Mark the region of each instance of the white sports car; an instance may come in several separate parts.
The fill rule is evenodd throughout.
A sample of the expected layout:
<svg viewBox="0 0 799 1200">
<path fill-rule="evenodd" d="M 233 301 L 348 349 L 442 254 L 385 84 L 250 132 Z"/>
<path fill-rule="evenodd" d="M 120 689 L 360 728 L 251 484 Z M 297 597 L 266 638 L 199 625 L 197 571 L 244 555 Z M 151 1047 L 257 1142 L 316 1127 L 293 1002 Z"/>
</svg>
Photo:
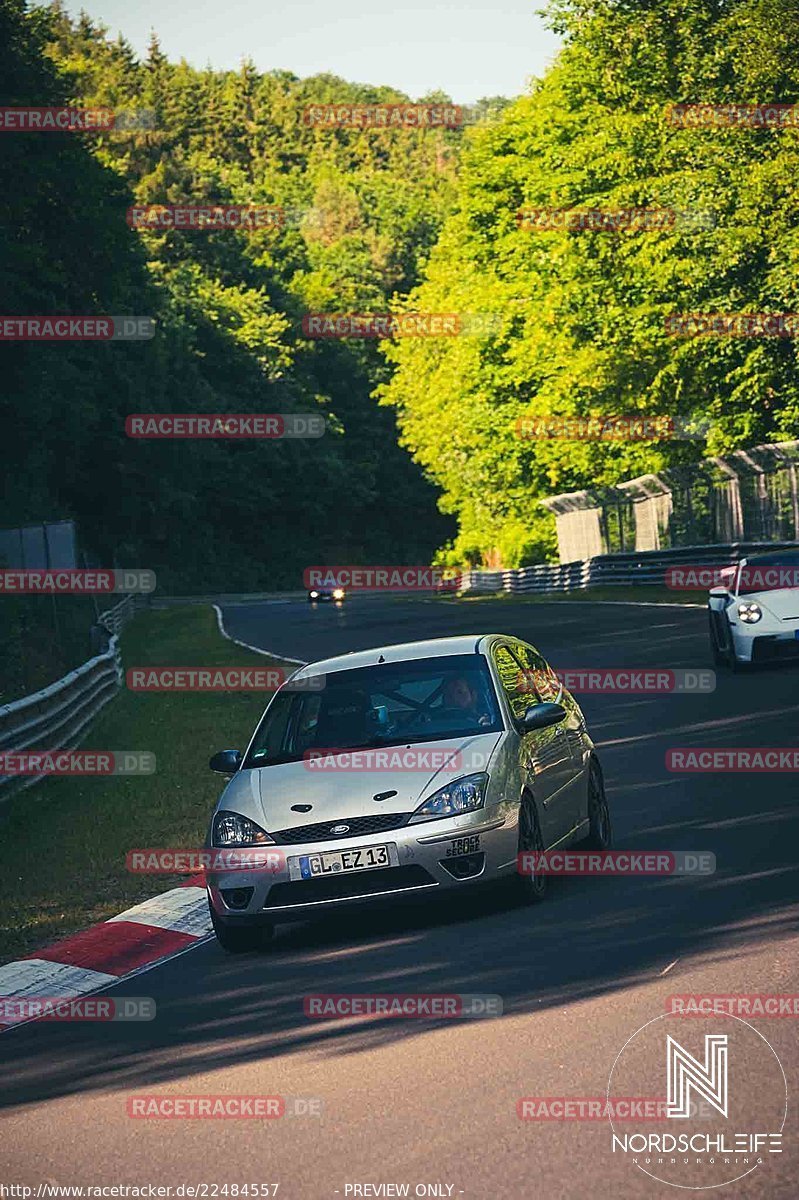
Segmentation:
<svg viewBox="0 0 799 1200">
<path fill-rule="evenodd" d="M 711 589 L 708 602 L 710 639 L 714 662 L 718 665 L 726 664 L 735 671 L 750 664 L 799 657 L 799 550 L 783 550 L 748 557 L 721 572 L 722 584 Z"/>
<path fill-rule="evenodd" d="M 245 752 L 222 751 L 211 760 L 212 769 L 231 777 L 212 816 L 207 844 L 213 862 L 207 874 L 210 914 L 218 942 L 230 952 L 258 949 L 271 937 L 275 923 L 307 919 L 330 911 L 456 891 L 487 881 L 509 879 L 529 901 L 544 895 L 546 875 L 519 874 L 516 855 L 584 842 L 599 850 L 610 845 L 611 827 L 601 768 L 579 706 L 535 648 L 508 635 L 488 634 L 437 639 L 352 653 L 302 667 L 271 700 Z M 233 854 L 238 855 L 235 869 L 226 869 Z"/>
</svg>

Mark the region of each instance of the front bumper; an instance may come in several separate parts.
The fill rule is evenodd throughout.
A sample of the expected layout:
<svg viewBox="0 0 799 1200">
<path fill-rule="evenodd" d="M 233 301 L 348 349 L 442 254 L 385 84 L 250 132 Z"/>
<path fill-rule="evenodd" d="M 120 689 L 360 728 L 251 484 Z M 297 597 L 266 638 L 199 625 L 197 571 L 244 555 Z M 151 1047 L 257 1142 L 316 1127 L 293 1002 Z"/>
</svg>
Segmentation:
<svg viewBox="0 0 799 1200">
<path fill-rule="evenodd" d="M 770 621 L 765 629 L 760 622 L 747 626 L 743 622 L 730 623 L 730 630 L 736 658 L 740 661 L 754 663 L 799 658 L 799 622 L 785 621 L 776 626 Z"/>
<path fill-rule="evenodd" d="M 240 870 L 208 873 L 207 882 L 211 902 L 218 917 L 229 925 L 249 925 L 264 922 L 303 920 L 336 908 L 379 905 L 437 892 L 444 892 L 516 873 L 517 831 L 498 809 L 481 811 L 353 838 L 279 846 L 282 862 L 273 869 Z M 308 879 L 291 879 L 288 860 L 309 854 L 353 850 L 390 844 L 397 848 L 397 866 L 340 873 Z"/>
</svg>

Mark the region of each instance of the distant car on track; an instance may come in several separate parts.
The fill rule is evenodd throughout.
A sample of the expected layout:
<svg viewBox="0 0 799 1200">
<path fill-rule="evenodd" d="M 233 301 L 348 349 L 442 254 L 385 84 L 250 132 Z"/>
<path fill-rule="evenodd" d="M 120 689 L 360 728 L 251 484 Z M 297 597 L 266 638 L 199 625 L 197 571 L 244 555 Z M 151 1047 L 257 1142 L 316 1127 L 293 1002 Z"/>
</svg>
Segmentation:
<svg viewBox="0 0 799 1200">
<path fill-rule="evenodd" d="M 722 571 L 722 584 L 711 589 L 708 602 L 709 631 L 713 660 L 718 665 L 726 665 L 735 671 L 753 664 L 799 657 L 799 550 L 783 550 L 751 556 Z"/>
<path fill-rule="evenodd" d="M 335 588 L 313 588 L 308 591 L 308 601 L 312 603 L 331 601 L 339 603 L 343 602 L 346 597 L 346 593 L 343 588 L 337 587 Z"/>
<path fill-rule="evenodd" d="M 208 871 L 209 907 L 216 936 L 224 948 L 232 952 L 261 948 L 279 923 L 310 918 L 332 911 L 454 891 L 507 878 L 531 902 L 544 897 L 546 874 L 518 874 L 517 853 L 585 843 L 600 850 L 611 845 L 611 825 L 601 767 L 578 704 L 532 645 L 506 635 L 484 634 L 392 645 L 333 658 L 302 667 L 271 700 L 245 752 L 223 751 L 211 758 L 211 768 L 231 777 L 212 815 L 207 844 L 212 850 L 264 848 L 274 853 L 272 867 Z"/>
</svg>

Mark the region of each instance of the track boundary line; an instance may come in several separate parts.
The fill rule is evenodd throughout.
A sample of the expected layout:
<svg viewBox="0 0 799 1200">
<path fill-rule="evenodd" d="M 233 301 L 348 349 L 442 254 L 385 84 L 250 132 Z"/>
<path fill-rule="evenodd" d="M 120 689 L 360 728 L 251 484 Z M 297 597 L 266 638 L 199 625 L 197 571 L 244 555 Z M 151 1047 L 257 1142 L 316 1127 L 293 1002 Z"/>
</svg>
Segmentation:
<svg viewBox="0 0 799 1200">
<path fill-rule="evenodd" d="M 307 660 L 302 660 L 247 643 L 234 637 L 225 630 L 223 615 L 220 605 L 213 603 L 219 631 L 224 638 L 241 647 L 262 655 L 303 666 L 308 664 Z"/>
</svg>

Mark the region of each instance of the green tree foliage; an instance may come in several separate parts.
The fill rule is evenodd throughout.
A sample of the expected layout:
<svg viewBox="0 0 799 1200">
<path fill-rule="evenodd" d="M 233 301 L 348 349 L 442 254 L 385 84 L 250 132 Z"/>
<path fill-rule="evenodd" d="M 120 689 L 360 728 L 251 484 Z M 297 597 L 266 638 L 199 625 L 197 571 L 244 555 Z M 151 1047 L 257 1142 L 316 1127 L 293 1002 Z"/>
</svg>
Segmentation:
<svg viewBox="0 0 799 1200">
<path fill-rule="evenodd" d="M 85 14 L 73 21 L 61 6 L 28 9 L 22 0 L 0 0 L 0 68 L 4 104 L 155 110 L 155 128 L 137 133 L 6 133 L 0 207 L 0 312 L 15 314 L 141 314 L 156 317 L 156 338 L 139 343 L 7 343 L 4 348 L 3 471 L 9 481 L 3 525 L 73 515 L 90 556 L 103 563 L 152 567 L 166 591 L 299 585 L 302 568 L 316 562 L 426 562 L 454 527 L 436 508 L 436 490 L 398 442 L 394 414 L 371 396 L 388 371 L 375 343 L 315 343 L 302 335 L 302 315 L 308 309 L 379 311 L 414 287 L 455 195 L 459 132 L 321 129 L 302 123 L 302 112 L 309 103 L 408 100 L 390 89 L 351 85 L 331 75 L 302 80 L 286 72 L 258 73 L 248 61 L 237 71 L 215 72 L 168 61 L 154 37 L 143 61 Z M 125 416 L 133 412 L 316 412 L 330 419 L 322 439 L 259 442 L 133 441 L 124 435 Z M 282 205 L 301 215 L 285 229 L 244 232 L 133 231 L 124 217 L 130 204 L 207 203 Z"/>
<path fill-rule="evenodd" d="M 463 158 L 457 209 L 448 217 L 420 284 L 400 306 L 420 311 L 499 313 L 501 329 L 494 337 L 402 341 L 384 344 L 394 374 L 381 388 L 383 401 L 397 410 L 403 442 L 442 489 L 444 509 L 457 517 L 460 533 L 447 554 L 451 561 L 511 565 L 537 560 L 553 551 L 552 521 L 536 503 L 547 494 L 607 483 L 757 442 L 797 437 L 799 402 L 795 340 L 667 336 L 664 319 L 671 313 L 799 313 L 798 231 L 799 128 L 677 128 L 666 119 L 667 105 L 681 102 L 760 104 L 799 102 L 799 4 L 792 0 L 561 0 L 550 9 L 551 22 L 566 36 L 566 47 L 545 77 L 490 124 L 471 132 Z M 515 422 L 527 413 L 542 416 L 660 414 L 712 422 L 706 442 L 519 440 Z M 520 208 L 627 209 L 632 207 L 671 208 L 689 215 L 712 214 L 713 228 L 691 228 L 687 220 L 660 231 L 519 228 L 515 215 Z"/>
</svg>

